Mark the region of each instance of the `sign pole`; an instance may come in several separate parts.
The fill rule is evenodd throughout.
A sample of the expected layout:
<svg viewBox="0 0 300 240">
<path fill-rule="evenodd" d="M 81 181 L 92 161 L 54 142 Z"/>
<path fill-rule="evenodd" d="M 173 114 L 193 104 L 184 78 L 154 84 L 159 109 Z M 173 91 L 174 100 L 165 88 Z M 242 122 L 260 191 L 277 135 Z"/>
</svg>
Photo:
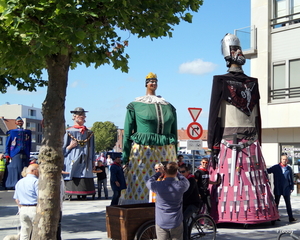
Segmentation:
<svg viewBox="0 0 300 240">
<path fill-rule="evenodd" d="M 193 168 L 192 166 L 192 174 L 194 174 L 195 170 L 195 150 L 192 150 L 193 155 L 192 164 Z"/>
<path fill-rule="evenodd" d="M 187 134 L 191 140 L 197 142 L 198 139 L 198 142 L 203 133 L 203 129 L 201 125 L 200 124 L 196 122 L 202 110 L 202 108 L 188 108 L 188 110 L 193 120 L 193 122 L 188 125 L 187 130 Z M 192 172 L 194 175 L 195 169 L 195 151 L 197 148 L 196 149 L 195 146 L 191 149 L 192 151 Z M 202 146 L 202 141 L 201 143 L 201 148 Z M 194 145 L 196 145 L 195 142 Z"/>
</svg>

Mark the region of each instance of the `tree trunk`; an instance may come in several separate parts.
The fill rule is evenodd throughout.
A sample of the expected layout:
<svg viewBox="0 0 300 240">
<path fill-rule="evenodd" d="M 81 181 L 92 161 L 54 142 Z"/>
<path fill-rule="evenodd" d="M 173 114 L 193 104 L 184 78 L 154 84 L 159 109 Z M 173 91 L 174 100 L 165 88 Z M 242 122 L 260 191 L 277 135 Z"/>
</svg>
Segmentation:
<svg viewBox="0 0 300 240">
<path fill-rule="evenodd" d="M 63 138 L 65 130 L 65 116 L 64 118 L 66 92 L 70 62 L 70 56 L 62 55 L 52 55 L 46 58 L 48 75 L 49 79 L 47 93 L 42 109 L 43 119 L 43 140 L 39 155 L 40 168 L 39 185 L 39 193 L 36 220 L 32 239 L 37 240 L 55 240 L 58 225 L 60 209 L 60 193 L 61 173 L 63 165 L 63 155 L 62 150 L 63 142 Z"/>
</svg>

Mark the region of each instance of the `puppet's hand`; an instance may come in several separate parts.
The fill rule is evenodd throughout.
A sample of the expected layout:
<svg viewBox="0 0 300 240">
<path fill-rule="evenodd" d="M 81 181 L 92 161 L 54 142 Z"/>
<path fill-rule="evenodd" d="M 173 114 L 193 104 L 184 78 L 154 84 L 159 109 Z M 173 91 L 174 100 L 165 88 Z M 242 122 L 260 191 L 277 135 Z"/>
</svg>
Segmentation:
<svg viewBox="0 0 300 240">
<path fill-rule="evenodd" d="M 218 158 L 220 150 L 221 149 L 213 149 L 213 154 L 214 158 Z"/>
</svg>

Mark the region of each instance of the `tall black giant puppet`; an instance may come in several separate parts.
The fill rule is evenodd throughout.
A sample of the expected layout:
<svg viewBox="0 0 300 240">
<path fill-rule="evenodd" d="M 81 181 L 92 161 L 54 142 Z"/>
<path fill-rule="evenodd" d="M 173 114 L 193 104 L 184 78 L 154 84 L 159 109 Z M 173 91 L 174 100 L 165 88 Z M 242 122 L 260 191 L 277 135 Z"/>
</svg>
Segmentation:
<svg viewBox="0 0 300 240">
<path fill-rule="evenodd" d="M 227 74 L 214 76 L 211 98 L 208 131 L 208 146 L 212 151 L 212 156 L 210 170 L 211 178 L 215 180 L 220 176 L 222 180 L 219 186 L 214 185 L 211 189 L 212 208 L 210 213 L 216 222 L 231 222 L 249 224 L 254 224 L 262 222 L 270 221 L 274 222 L 279 217 L 269 183 L 265 162 L 262 155 L 260 146 L 261 130 L 261 118 L 259 106 L 259 95 L 258 80 L 244 74 L 242 66 L 245 62 L 245 58 L 242 52 L 239 39 L 234 35 L 230 34 L 226 34 L 222 41 L 222 53 L 229 69 Z"/>
</svg>

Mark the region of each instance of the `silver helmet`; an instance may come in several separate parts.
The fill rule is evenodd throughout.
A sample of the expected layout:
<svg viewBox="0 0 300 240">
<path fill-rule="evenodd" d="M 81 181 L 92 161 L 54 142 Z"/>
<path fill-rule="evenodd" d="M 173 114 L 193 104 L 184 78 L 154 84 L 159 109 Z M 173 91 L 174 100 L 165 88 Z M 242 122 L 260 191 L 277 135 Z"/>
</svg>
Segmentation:
<svg viewBox="0 0 300 240">
<path fill-rule="evenodd" d="M 240 41 L 238 37 L 232 34 L 228 33 L 227 33 L 221 42 L 222 42 L 222 53 L 226 61 L 227 67 L 231 67 L 229 66 L 233 63 L 240 65 L 244 65 L 246 61 L 246 60 L 242 52 Z"/>
</svg>

